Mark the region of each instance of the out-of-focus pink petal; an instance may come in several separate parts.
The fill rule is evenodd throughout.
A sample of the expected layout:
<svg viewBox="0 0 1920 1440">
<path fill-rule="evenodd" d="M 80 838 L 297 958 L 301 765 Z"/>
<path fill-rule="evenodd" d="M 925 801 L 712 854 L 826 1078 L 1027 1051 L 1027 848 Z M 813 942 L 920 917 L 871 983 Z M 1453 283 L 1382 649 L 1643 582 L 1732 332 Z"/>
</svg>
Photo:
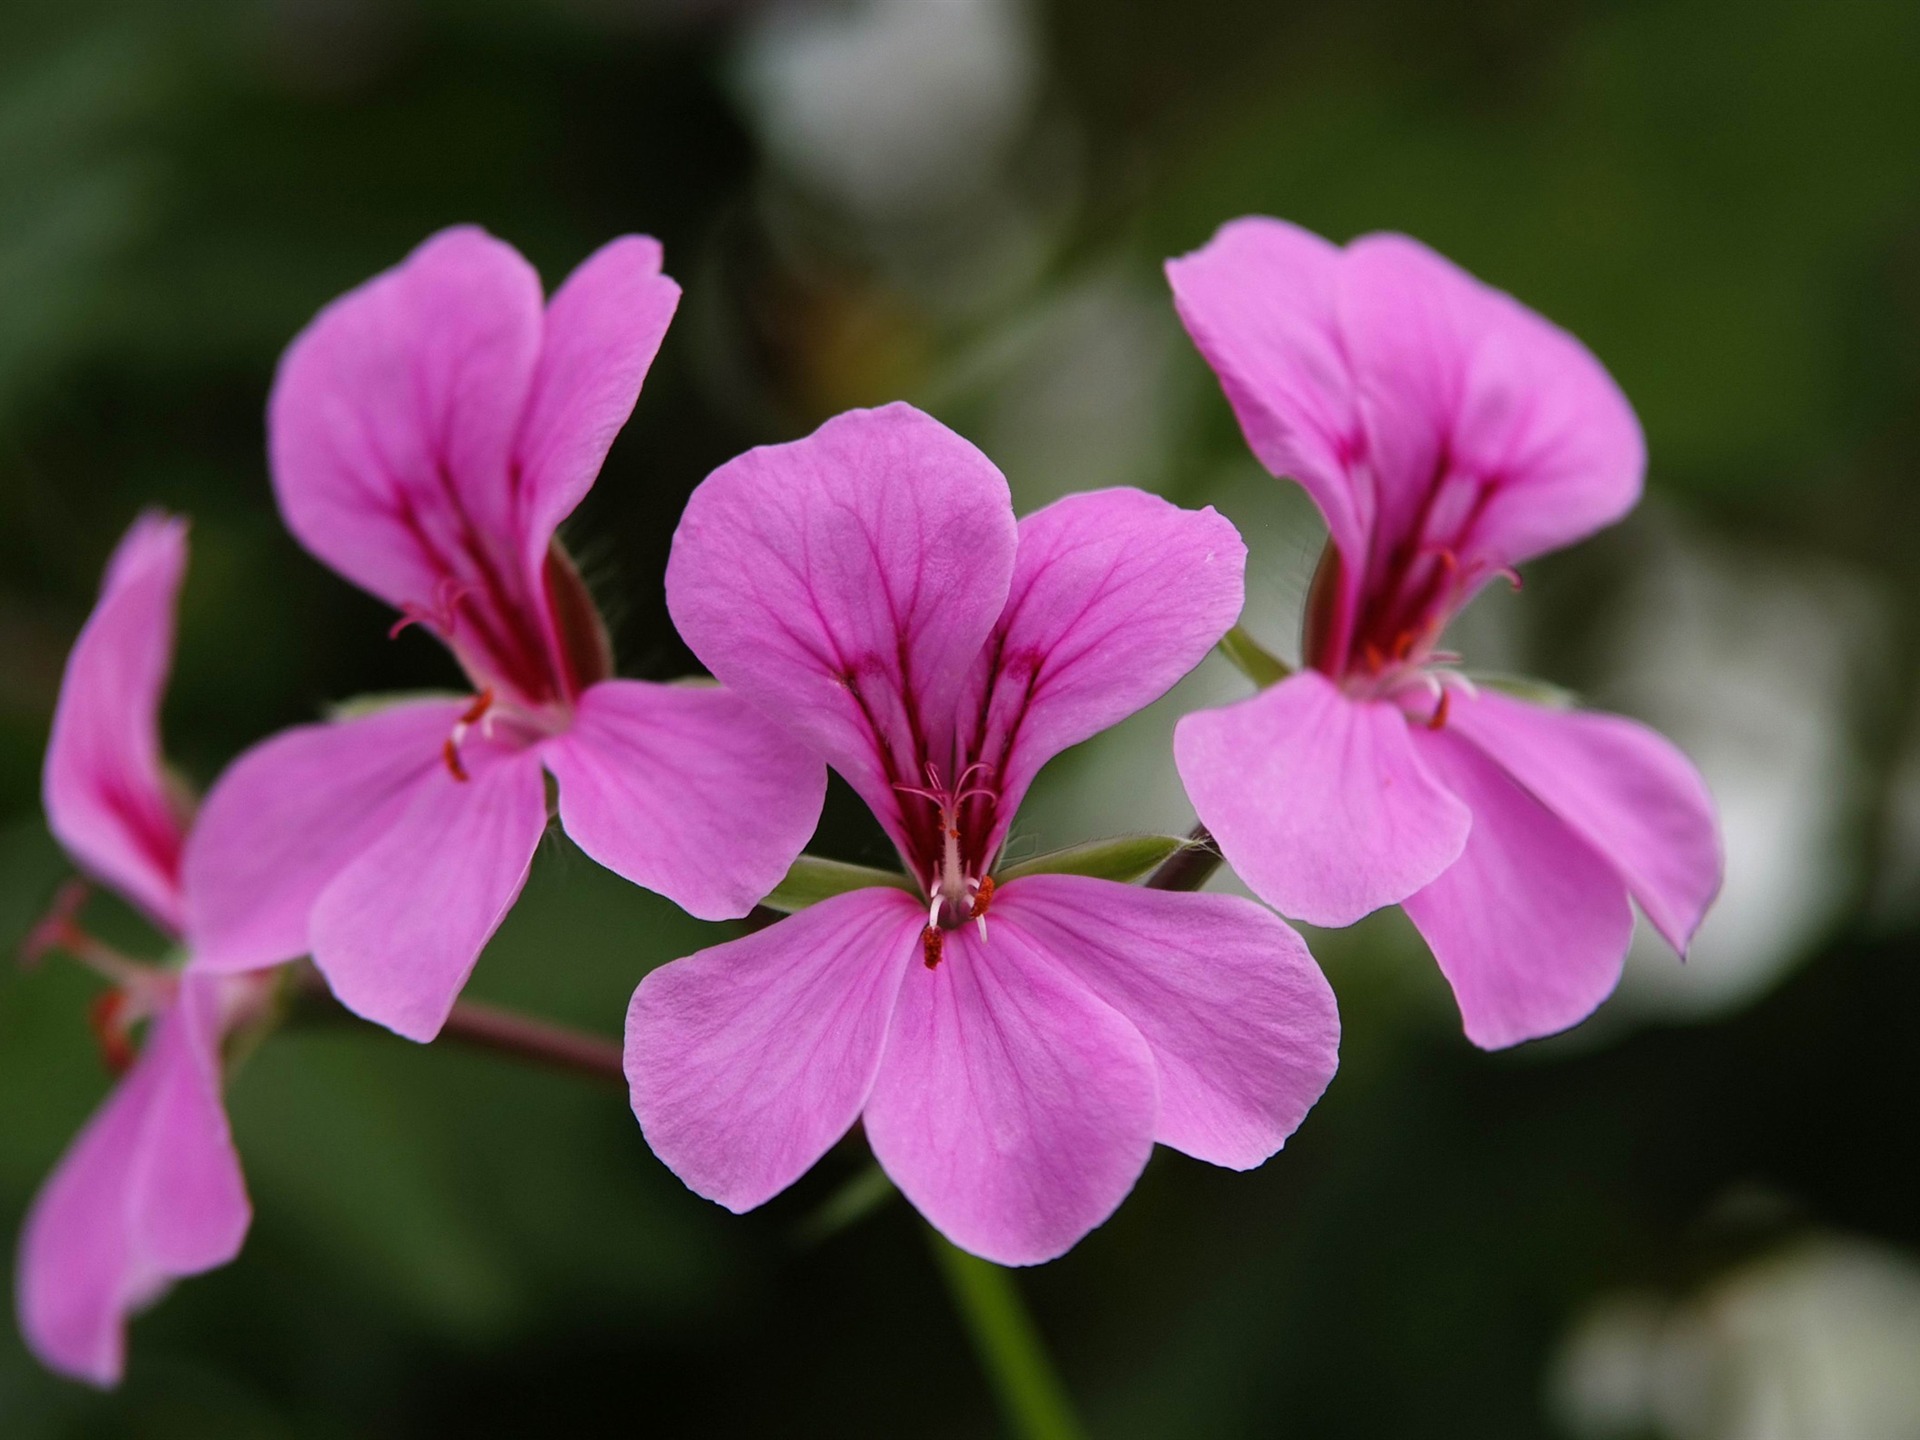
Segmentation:
<svg viewBox="0 0 1920 1440">
<path fill-rule="evenodd" d="M 972 735 L 965 752 L 990 767 L 972 783 L 990 786 L 998 796 L 993 829 L 982 853 L 995 851 L 1031 781 L 1049 758 L 1107 728 L 1158 698 L 1202 659 L 1238 617 L 1244 596 L 1245 547 L 1233 525 L 1210 508 L 1190 512 L 1135 489 L 1115 489 L 1066 497 L 1021 520 L 1015 569 L 1005 609 L 974 670 L 961 712 Z"/>
<path fill-rule="evenodd" d="M 591 487 L 619 430 L 626 423 L 678 304 L 680 287 L 661 273 L 662 253 L 658 240 L 630 234 L 608 243 L 582 262 L 554 294 L 546 310 L 543 342 L 515 449 L 528 548 L 522 560 L 531 575 L 539 576 L 550 537 Z"/>
<path fill-rule="evenodd" d="M 1136 1027 L 1151 1048 L 1159 1076 L 1159 1117 L 1154 1139 L 1202 1160 L 1240 1170 L 1258 1165 L 1278 1150 L 1324 1091 L 1337 1066 L 1339 1020 L 1333 992 L 1300 937 L 1269 910 L 1237 896 L 1169 893 L 1078 876 L 1043 875 L 1012 881 L 995 896 L 989 922 L 990 943 L 1014 926 Z"/>
<path fill-rule="evenodd" d="M 1347 248 L 1338 310 L 1369 435 L 1378 502 L 1370 560 L 1374 568 L 1408 563 L 1394 551 L 1405 543 L 1448 543 L 1462 566 L 1482 565 L 1487 573 L 1572 542 L 1620 518 L 1639 498 L 1645 461 L 1642 433 L 1629 404 L 1600 363 L 1568 333 L 1406 236 L 1364 236 Z"/>
<path fill-rule="evenodd" d="M 701 920 L 741 918 L 778 884 L 813 832 L 825 794 L 825 769 L 817 755 L 732 693 L 718 687 L 659 685 L 613 679 L 585 692 L 570 730 L 543 745 L 543 758 L 559 783 L 559 810 L 564 829 L 588 855 L 629 880 L 661 893 Z"/>
<path fill-rule="evenodd" d="M 176 1002 L 155 1021 L 142 1056 L 71 1146 L 35 1200 L 22 1234 L 16 1295 L 22 1334 L 41 1361 L 59 1372 L 102 1386 L 117 1384 L 124 1368 L 126 1319 L 158 1296 L 172 1280 L 223 1265 L 238 1253 L 250 1221 L 250 1208 L 221 1097 L 219 981 L 183 976 Z"/>
<path fill-rule="evenodd" d="M 1422 731 L 1415 738 L 1423 760 L 1473 810 L 1473 830 L 1459 859 L 1439 879 L 1404 902 L 1404 909 L 1426 940 L 1455 994 L 1469 1040 L 1490 1050 L 1562 1031 L 1584 1019 L 1610 994 L 1618 980 L 1633 927 L 1626 887 L 1606 859 L 1466 739 L 1453 733 Z"/>
<path fill-rule="evenodd" d="M 949 753 L 956 702 L 971 666 L 1001 613 L 1013 568 L 1017 534 L 1005 479 L 969 442 L 908 405 L 838 415 L 802 441 L 752 450 L 720 467 L 694 491 L 676 533 L 666 578 L 669 610 L 692 651 L 725 684 L 801 734 L 854 785 L 901 844 L 905 843 L 896 784 L 926 786 L 918 758 Z"/>
<path fill-rule="evenodd" d="M 1337 246 L 1295 225 L 1263 217 L 1248 217 L 1226 223 L 1203 249 L 1166 263 L 1176 307 L 1192 339 L 1218 377 L 1255 455 L 1276 475 L 1294 479 L 1305 488 L 1327 521 L 1334 543 L 1359 569 L 1373 522 L 1372 486 L 1354 473 L 1354 461 L 1366 451 L 1358 402 L 1339 326 L 1339 297 L 1344 256 Z"/>
<path fill-rule="evenodd" d="M 1606 858 L 1664 937 L 1682 954 L 1723 880 L 1724 858 L 1713 803 L 1698 772 L 1673 744 L 1644 725 L 1613 715 L 1548 709 L 1489 691 L 1474 699 L 1456 695 L 1448 725 L 1467 737 Z"/>
<path fill-rule="evenodd" d="M 270 457 L 276 495 L 289 528 L 318 558 L 386 602 L 429 620 L 475 672 L 537 701 L 548 698 L 554 682 L 540 617 L 545 611 L 525 558 L 536 545 L 524 534 L 511 458 L 542 343 L 542 297 L 538 277 L 513 248 L 474 228 L 464 226 L 431 237 L 400 264 L 330 304 L 296 339 L 283 357 L 269 404 Z"/>
<path fill-rule="evenodd" d="M 545 780 L 537 751 L 476 743 L 471 736 L 462 753 L 469 778 L 462 782 L 445 770 L 415 786 L 408 806 L 325 887 L 312 910 L 312 957 L 342 1005 L 417 1042 L 436 1036 L 485 945 L 518 897 L 546 824 Z"/>
<path fill-rule="evenodd" d="M 1240 703 L 1184 716 L 1175 730 L 1175 758 L 1189 796 L 1229 862 L 1248 886 L 1284 914 L 1323 926 L 1346 926 L 1374 909 L 1402 900 L 1438 876 L 1461 854 L 1471 822 L 1470 811 L 1430 774 L 1415 751 L 1403 712 L 1388 702 L 1351 700 L 1318 672 L 1304 671 Z"/>
<path fill-rule="evenodd" d="M 159 736 L 159 711 L 173 653 L 175 604 L 186 566 L 186 524 L 181 520 L 149 512 L 134 523 L 111 558 L 99 598 L 68 659 L 54 718 L 43 778 L 44 803 L 53 834 L 84 869 L 140 907 L 169 933 L 178 934 L 182 924 L 179 870 L 184 831 L 183 803 L 168 785 Z"/>
<path fill-rule="evenodd" d="M 312 908 L 327 884 L 403 815 L 422 784 L 452 781 L 441 754 L 465 701 L 414 701 L 349 721 L 298 727 L 273 737 L 242 755 L 218 780 L 204 802 L 186 847 L 183 865 L 188 933 L 196 969 L 217 972 L 246 971 L 308 954 Z"/>
<path fill-rule="evenodd" d="M 638 986 L 628 1014 L 625 1057 L 633 1108 L 651 1148 L 690 1188 L 738 1213 L 756 1207 L 789 1186 L 852 1126 L 873 1087 L 902 975 L 919 952 L 917 936 L 925 914 L 905 892 L 879 887 L 833 897 L 768 928 L 655 969 Z"/>
<path fill-rule="evenodd" d="M 909 965 L 865 1117 L 868 1137 L 881 1167 L 930 1222 L 959 1247 L 1003 1265 L 1035 1264 L 1059 1256 L 1108 1217 L 1130 1191 L 1151 1151 L 1158 1105 L 1155 1058 L 1136 1027 L 1077 980 L 1054 953 L 1013 923 L 991 921 L 984 943 L 970 926 L 947 933 L 940 966 Z"/>
</svg>

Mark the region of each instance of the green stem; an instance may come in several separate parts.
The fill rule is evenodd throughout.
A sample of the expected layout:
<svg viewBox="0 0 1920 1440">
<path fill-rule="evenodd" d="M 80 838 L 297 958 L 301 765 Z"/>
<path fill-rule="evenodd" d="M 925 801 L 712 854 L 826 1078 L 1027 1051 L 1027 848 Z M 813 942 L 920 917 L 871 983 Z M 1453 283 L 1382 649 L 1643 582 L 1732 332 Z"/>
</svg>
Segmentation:
<svg viewBox="0 0 1920 1440">
<path fill-rule="evenodd" d="M 1037 1329 L 1008 1270 L 961 1251 L 930 1228 L 927 1235 L 951 1297 L 993 1387 L 1010 1430 L 1021 1440 L 1082 1440 L 1083 1434 L 1062 1383 L 1053 1369 Z"/>
<path fill-rule="evenodd" d="M 1196 824 L 1188 836 L 1186 846 L 1163 861 L 1145 882 L 1147 888 L 1177 891 L 1192 891 L 1202 888 L 1222 862 L 1222 856 L 1210 833 L 1203 824 Z"/>
</svg>

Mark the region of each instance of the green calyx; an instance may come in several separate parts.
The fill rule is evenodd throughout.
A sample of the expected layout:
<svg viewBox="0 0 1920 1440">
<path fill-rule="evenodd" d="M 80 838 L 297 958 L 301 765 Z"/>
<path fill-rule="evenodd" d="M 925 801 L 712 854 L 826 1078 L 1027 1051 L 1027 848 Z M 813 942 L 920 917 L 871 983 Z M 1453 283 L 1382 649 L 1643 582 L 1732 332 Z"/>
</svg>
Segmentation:
<svg viewBox="0 0 1920 1440">
<path fill-rule="evenodd" d="M 1236 625 L 1218 642 L 1218 649 L 1228 660 L 1259 688 L 1265 689 L 1293 675 L 1293 668 L 1264 648 L 1244 627 Z"/>
<path fill-rule="evenodd" d="M 1148 875 L 1167 859 L 1191 843 L 1182 837 L 1149 834 L 1109 838 L 1053 851 L 999 870 L 994 879 L 1002 884 L 1030 875 L 1071 874 L 1128 883 Z"/>
<path fill-rule="evenodd" d="M 839 895 L 875 886 L 896 888 L 918 896 L 914 883 L 904 874 L 803 854 L 796 860 L 783 880 L 761 903 L 767 908 L 785 913 L 793 913 Z"/>
</svg>

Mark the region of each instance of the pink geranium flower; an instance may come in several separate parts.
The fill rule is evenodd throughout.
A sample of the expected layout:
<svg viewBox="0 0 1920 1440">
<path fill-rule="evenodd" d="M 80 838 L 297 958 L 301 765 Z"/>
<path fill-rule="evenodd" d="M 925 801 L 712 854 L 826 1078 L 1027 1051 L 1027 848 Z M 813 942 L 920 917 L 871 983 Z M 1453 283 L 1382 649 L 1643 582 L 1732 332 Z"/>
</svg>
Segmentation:
<svg viewBox="0 0 1920 1440">
<path fill-rule="evenodd" d="M 518 895 L 548 820 L 547 773 L 558 783 L 558 812 L 565 830 L 593 859 L 706 919 L 740 917 L 778 883 L 812 831 L 824 793 L 824 768 L 802 747 L 723 689 L 614 680 L 602 623 L 554 532 L 587 491 L 633 404 L 679 299 L 654 240 L 625 236 L 590 256 L 543 308 L 539 278 L 513 248 L 473 228 L 435 235 L 400 265 L 329 305 L 286 351 L 269 404 L 270 454 L 276 496 L 291 531 L 321 560 L 417 622 L 445 642 L 476 688 L 473 698 L 412 700 L 354 719 L 293 729 L 244 755 L 211 792 L 184 862 L 204 964 L 233 972 L 309 953 L 347 1007 L 416 1040 L 436 1035 L 483 947 Z"/>
<path fill-rule="evenodd" d="M 762 931 L 658 968 L 638 988 L 628 1016 L 627 1065 L 635 1111 L 652 1148 L 696 1192 L 743 1212 L 789 1186 L 862 1116 L 877 1161 L 917 1207 L 956 1244 L 1001 1263 L 1035 1263 L 1062 1253 L 1115 1209 L 1157 1141 L 1218 1164 L 1247 1169 L 1276 1152 L 1324 1089 L 1334 1069 L 1338 1025 L 1332 994 L 1298 936 L 1266 910 L 1235 897 L 1168 893 L 1062 873 L 995 882 L 994 865 L 1022 797 L 1044 761 L 1150 703 L 1199 661 L 1241 608 L 1244 545 L 1214 511 L 1188 512 L 1133 489 L 1072 496 L 1015 523 L 1005 479 L 973 446 L 918 411 L 897 405 L 841 415 L 801 442 L 755 450 L 720 468 L 695 491 L 676 535 L 666 581 L 671 612 L 692 649 L 720 679 L 783 721 L 860 792 L 896 845 L 920 893 L 882 886 L 845 892 Z"/>
<path fill-rule="evenodd" d="M 57 1371 L 104 1386 L 118 1382 L 123 1370 L 126 1320 L 177 1279 L 225 1264 L 239 1251 L 251 1213 L 221 1096 L 221 1044 L 229 1028 L 253 1012 L 264 996 L 265 976 L 229 978 L 140 967 L 89 941 L 64 913 L 56 912 L 45 938 L 107 969 L 117 983 L 97 1012 L 104 1041 L 131 1060 L 131 1068 L 59 1162 L 28 1213 L 19 1250 L 16 1299 L 22 1334 L 37 1357 Z M 173 611 L 186 560 L 185 526 L 177 520 L 147 515 L 124 538 L 108 568 L 102 594 L 68 661 L 45 766 L 44 801 L 54 834 L 85 871 L 144 911 L 165 934 L 192 947 L 180 869 L 189 806 L 163 767 L 157 717 L 173 646 Z M 149 1020 L 146 1044 L 133 1059 L 126 1037 L 133 1022 Z"/>
<path fill-rule="evenodd" d="M 1176 732 L 1176 763 L 1199 814 L 1245 882 L 1284 913 L 1320 925 L 1344 925 L 1381 906 L 1402 901 L 1452 986 L 1472 1041 L 1493 1048 L 1558 1031 L 1584 1018 L 1614 989 L 1631 935 L 1631 894 L 1665 938 L 1683 952 L 1719 885 L 1723 861 L 1711 801 L 1695 770 L 1667 740 L 1625 718 L 1548 708 L 1471 686 L 1436 646 L 1447 623 L 1485 584 L 1620 518 L 1639 497 L 1644 443 L 1631 408 L 1600 364 L 1573 338 L 1404 236 L 1369 235 L 1342 249 L 1283 221 L 1254 218 L 1231 222 L 1204 249 L 1168 264 L 1177 307 L 1265 466 L 1302 484 L 1327 520 L 1330 542 L 1310 599 L 1304 671 L 1238 705 L 1184 717 Z"/>
</svg>

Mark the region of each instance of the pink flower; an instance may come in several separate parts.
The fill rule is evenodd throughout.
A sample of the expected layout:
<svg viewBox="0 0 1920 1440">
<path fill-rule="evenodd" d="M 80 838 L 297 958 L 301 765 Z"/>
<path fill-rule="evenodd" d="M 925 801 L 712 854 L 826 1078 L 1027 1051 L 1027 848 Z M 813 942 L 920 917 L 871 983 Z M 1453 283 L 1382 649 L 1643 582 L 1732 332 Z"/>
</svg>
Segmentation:
<svg viewBox="0 0 1920 1440">
<path fill-rule="evenodd" d="M 1206 248 L 1168 264 L 1177 307 L 1265 466 L 1300 482 L 1325 516 L 1331 539 L 1310 601 L 1304 671 L 1235 706 L 1185 717 L 1176 731 L 1176 763 L 1198 812 L 1246 883 L 1284 913 L 1319 925 L 1344 925 L 1381 906 L 1402 901 L 1454 990 L 1470 1039 L 1489 1049 L 1558 1031 L 1586 1017 L 1614 988 L 1631 934 L 1630 894 L 1669 942 L 1683 952 L 1721 882 L 1721 851 L 1711 801 L 1691 764 L 1665 739 L 1623 718 L 1553 709 L 1473 688 L 1435 647 L 1448 621 L 1490 580 L 1619 519 L 1638 499 L 1644 464 L 1643 438 L 1629 405 L 1599 363 L 1573 338 L 1404 236 L 1368 235 L 1343 250 L 1285 222 L 1251 217 L 1227 225 Z"/>
<path fill-rule="evenodd" d="M 102 1037 L 122 1046 L 132 1021 L 151 1017 L 146 1043 L 122 1080 L 64 1155 L 29 1211 L 20 1243 L 16 1295 L 21 1330 L 33 1352 L 52 1369 L 106 1387 L 123 1373 L 126 1318 L 158 1297 L 173 1280 L 223 1265 L 237 1254 L 249 1225 L 250 1208 L 222 1100 L 220 1050 L 226 1030 L 258 1003 L 265 977 L 226 978 L 148 969 L 107 954 L 99 960 L 123 982 L 103 998 Z M 145 911 L 170 938 L 182 939 L 181 853 L 188 805 L 163 768 L 157 716 L 171 657 L 174 607 L 186 560 L 185 526 L 181 521 L 149 515 L 136 522 L 110 562 L 100 599 L 69 658 L 47 756 L 44 791 L 51 829 L 83 869 Z M 53 940 L 83 951 L 91 944 L 61 915 Z"/>
<path fill-rule="evenodd" d="M 211 792 L 184 861 L 203 964 L 230 973 L 310 953 L 342 1003 L 418 1041 L 436 1035 L 483 947 L 517 897 L 548 821 L 547 773 L 558 783 L 558 812 L 565 830 L 593 859 L 706 919 L 740 917 L 776 885 L 811 833 L 825 790 L 818 760 L 724 689 L 615 680 L 601 621 L 554 532 L 590 487 L 637 394 L 679 299 L 653 239 L 625 236 L 590 256 L 543 308 L 539 278 L 514 249 L 473 228 L 435 235 L 400 265 L 327 306 L 285 353 L 269 407 L 270 455 L 277 498 L 290 529 L 318 558 L 418 623 L 447 644 L 475 687 L 475 697 L 408 701 L 353 720 L 295 728 L 245 754 Z"/>
<path fill-rule="evenodd" d="M 1319 1096 L 1334 1070 L 1338 1027 L 1332 994 L 1299 938 L 1268 911 L 1236 897 L 1167 893 L 1061 873 L 994 882 L 993 867 L 1023 794 L 1045 761 L 1156 699 L 1205 655 L 1239 613 L 1245 548 L 1226 520 L 1125 489 L 1072 496 L 1015 523 L 1005 479 L 975 448 L 922 413 L 900 405 L 840 415 L 804 441 L 752 451 L 720 468 L 695 491 L 676 534 L 666 582 L 671 613 L 691 648 L 724 683 L 783 720 L 855 787 L 891 836 L 924 899 L 903 888 L 854 889 L 754 934 L 658 968 L 638 988 L 628 1016 L 627 1067 L 635 1112 L 654 1151 L 693 1189 L 738 1213 L 788 1187 L 861 1117 L 878 1163 L 916 1206 L 956 1244 L 1004 1264 L 1057 1257 L 1116 1209 L 1158 1141 L 1219 1165 L 1248 1169 L 1275 1152 Z"/>
</svg>

